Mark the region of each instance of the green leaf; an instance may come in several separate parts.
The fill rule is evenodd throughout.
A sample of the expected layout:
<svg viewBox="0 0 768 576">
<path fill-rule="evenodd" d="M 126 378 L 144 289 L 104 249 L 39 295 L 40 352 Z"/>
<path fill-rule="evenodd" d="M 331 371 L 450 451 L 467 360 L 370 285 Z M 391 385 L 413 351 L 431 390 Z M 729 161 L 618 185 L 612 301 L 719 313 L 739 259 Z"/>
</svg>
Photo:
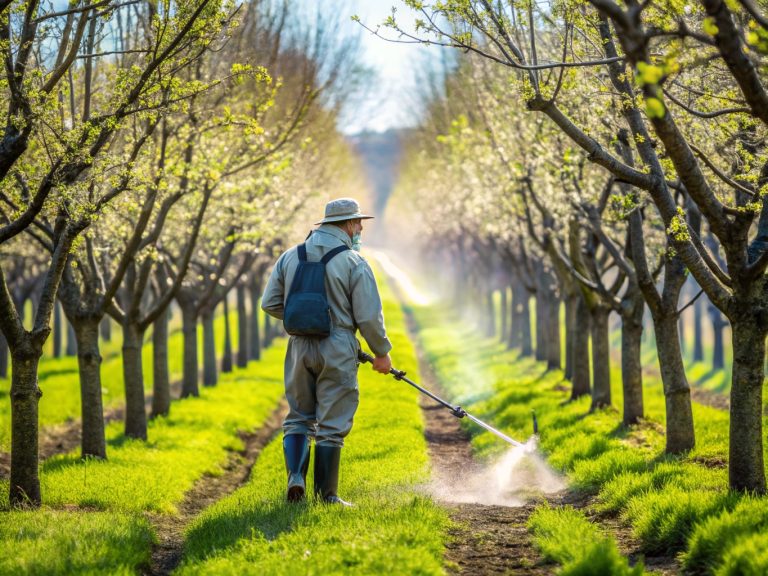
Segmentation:
<svg viewBox="0 0 768 576">
<path fill-rule="evenodd" d="M 666 112 L 665 107 L 662 101 L 657 98 L 650 97 L 645 99 L 645 105 L 646 113 L 649 118 L 663 118 Z"/>
<path fill-rule="evenodd" d="M 703 22 L 703 28 L 704 32 L 714 37 L 719 31 L 719 27 L 715 24 L 713 17 L 706 17 Z"/>
<path fill-rule="evenodd" d="M 661 67 L 643 61 L 637 63 L 637 76 L 638 82 L 641 86 L 649 84 L 654 85 L 658 83 L 664 75 L 664 71 Z"/>
</svg>

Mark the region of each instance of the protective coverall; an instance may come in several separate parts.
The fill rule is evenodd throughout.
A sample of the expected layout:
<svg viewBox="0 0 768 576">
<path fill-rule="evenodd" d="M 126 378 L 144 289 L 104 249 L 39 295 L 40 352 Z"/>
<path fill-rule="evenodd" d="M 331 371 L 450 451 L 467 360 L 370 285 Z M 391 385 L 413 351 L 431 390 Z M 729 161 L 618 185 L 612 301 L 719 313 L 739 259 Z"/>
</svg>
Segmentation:
<svg viewBox="0 0 768 576">
<path fill-rule="evenodd" d="M 355 334 L 358 329 L 372 351 L 378 356 L 384 356 L 393 348 L 386 334 L 381 301 L 375 279 L 368 263 L 360 254 L 352 250 L 346 250 L 335 256 L 325 267 L 325 284 L 331 315 L 332 329 L 329 337 L 322 339 L 290 336 L 285 361 L 285 391 L 290 411 L 283 423 L 284 435 L 304 435 L 315 438 L 319 456 L 321 447 L 341 448 L 351 428 L 359 400 L 357 377 L 357 356 L 358 344 Z M 286 299 L 299 261 L 296 246 L 281 254 L 274 267 L 262 298 L 262 309 L 275 318 L 282 319 Z M 308 261 L 318 261 L 329 251 L 343 244 L 351 247 L 351 240 L 348 234 L 333 224 L 322 224 L 305 242 Z"/>
</svg>

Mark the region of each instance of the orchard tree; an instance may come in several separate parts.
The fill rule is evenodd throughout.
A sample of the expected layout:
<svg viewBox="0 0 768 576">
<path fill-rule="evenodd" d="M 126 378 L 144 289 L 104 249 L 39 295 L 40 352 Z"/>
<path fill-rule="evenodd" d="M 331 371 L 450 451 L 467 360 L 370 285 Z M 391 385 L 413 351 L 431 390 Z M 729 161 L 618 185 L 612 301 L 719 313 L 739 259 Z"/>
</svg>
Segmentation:
<svg viewBox="0 0 768 576">
<path fill-rule="evenodd" d="M 766 20 L 757 7 L 706 0 L 684 8 L 679 5 L 630 3 L 622 7 L 609 0 L 591 0 L 580 5 L 497 4 L 485 1 L 449 2 L 431 5 L 421 2 L 407 2 L 423 14 L 417 29 L 431 42 L 464 48 L 516 71 L 520 97 L 529 109 L 546 115 L 596 162 L 622 181 L 649 194 L 668 231 L 670 257 L 665 266 L 665 291 L 670 297 L 653 297 L 642 258 L 634 258 L 650 309 L 664 316 L 665 324 L 656 326 L 658 337 L 677 320 L 677 299 L 686 267 L 716 306 L 727 315 L 733 327 L 734 362 L 731 395 L 729 478 L 732 489 L 766 491 L 762 444 L 762 389 L 767 325 L 755 311 L 765 308 L 766 233 L 762 196 L 765 184 L 765 88 L 759 71 L 764 70 Z M 566 115 L 558 104 L 573 86 L 585 84 L 619 99 L 622 124 L 630 132 L 629 153 L 620 156 Z M 728 269 L 722 269 L 696 230 L 695 214 L 684 215 L 687 206 L 694 206 L 722 247 Z M 686 381 L 665 382 L 667 406 L 686 419 L 691 407 Z M 590 75 L 588 67 L 604 72 Z"/>
<path fill-rule="evenodd" d="M 38 505 L 41 499 L 38 475 L 38 403 L 41 393 L 37 380 L 37 368 L 48 333 L 58 287 L 68 257 L 80 234 L 122 190 L 123 186 L 108 187 L 97 194 L 91 184 L 107 171 L 115 171 L 117 181 L 130 177 L 130 166 L 117 165 L 109 150 L 127 123 L 161 113 L 169 104 L 162 97 L 174 71 L 214 38 L 229 15 L 228 8 L 210 0 L 178 4 L 142 3 L 136 12 L 143 14 L 148 33 L 143 34 L 133 50 L 142 56 L 133 67 L 109 67 L 107 89 L 89 103 L 82 114 L 69 115 L 63 103 L 78 88 L 61 80 L 70 76 L 75 59 L 109 61 L 113 55 L 86 52 L 92 41 L 82 42 L 87 29 L 95 34 L 97 20 L 115 18 L 119 12 L 134 8 L 118 2 L 78 2 L 62 12 L 44 12 L 35 0 L 23 3 L 5 2 L 0 13 L 0 33 L 3 37 L 6 126 L 0 148 L 0 186 L 3 202 L 3 223 L 0 227 L 0 246 L 33 227 L 47 246 L 50 257 L 46 265 L 45 278 L 31 330 L 27 329 L 10 296 L 2 264 L 0 268 L 0 325 L 10 348 L 13 366 L 11 393 L 12 413 L 12 439 L 10 500 L 13 505 Z M 141 135 L 127 147 L 137 149 L 145 135 Z"/>
</svg>

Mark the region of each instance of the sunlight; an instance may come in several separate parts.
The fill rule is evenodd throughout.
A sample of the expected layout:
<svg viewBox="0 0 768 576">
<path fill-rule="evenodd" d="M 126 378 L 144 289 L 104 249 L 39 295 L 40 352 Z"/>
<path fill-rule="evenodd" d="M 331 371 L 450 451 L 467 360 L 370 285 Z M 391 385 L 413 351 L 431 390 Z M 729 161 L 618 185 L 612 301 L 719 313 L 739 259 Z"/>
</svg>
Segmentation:
<svg viewBox="0 0 768 576">
<path fill-rule="evenodd" d="M 396 281 L 399 288 L 408 301 L 419 306 L 425 306 L 430 304 L 433 299 L 427 296 L 414 285 L 409 275 L 393 262 L 389 256 L 385 253 L 377 250 L 369 250 L 373 257 L 381 266 L 386 274 Z"/>
</svg>

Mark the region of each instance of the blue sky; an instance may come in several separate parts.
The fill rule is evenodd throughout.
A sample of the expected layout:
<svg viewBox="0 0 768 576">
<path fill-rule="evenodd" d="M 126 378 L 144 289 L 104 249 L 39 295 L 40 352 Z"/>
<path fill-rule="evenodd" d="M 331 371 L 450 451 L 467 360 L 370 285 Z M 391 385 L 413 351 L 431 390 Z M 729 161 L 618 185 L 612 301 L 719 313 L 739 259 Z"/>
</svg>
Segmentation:
<svg viewBox="0 0 768 576">
<path fill-rule="evenodd" d="M 398 22 L 408 30 L 414 22 L 414 13 L 399 0 L 315 0 L 322 8 L 335 9 L 347 12 L 345 28 L 349 34 L 361 34 L 361 62 L 371 70 L 372 74 L 364 88 L 347 107 L 340 123 L 340 128 L 348 134 L 365 130 L 382 131 L 392 127 L 412 126 L 417 123 L 423 108 L 423 100 L 420 96 L 420 87 L 428 70 L 442 70 L 441 60 L 446 57 L 445 50 L 435 46 L 390 43 L 373 35 L 351 20 L 354 13 L 370 28 L 374 28 L 390 15 L 392 7 L 396 7 Z M 391 38 L 395 37 L 391 30 L 382 29 L 381 33 Z"/>
</svg>

